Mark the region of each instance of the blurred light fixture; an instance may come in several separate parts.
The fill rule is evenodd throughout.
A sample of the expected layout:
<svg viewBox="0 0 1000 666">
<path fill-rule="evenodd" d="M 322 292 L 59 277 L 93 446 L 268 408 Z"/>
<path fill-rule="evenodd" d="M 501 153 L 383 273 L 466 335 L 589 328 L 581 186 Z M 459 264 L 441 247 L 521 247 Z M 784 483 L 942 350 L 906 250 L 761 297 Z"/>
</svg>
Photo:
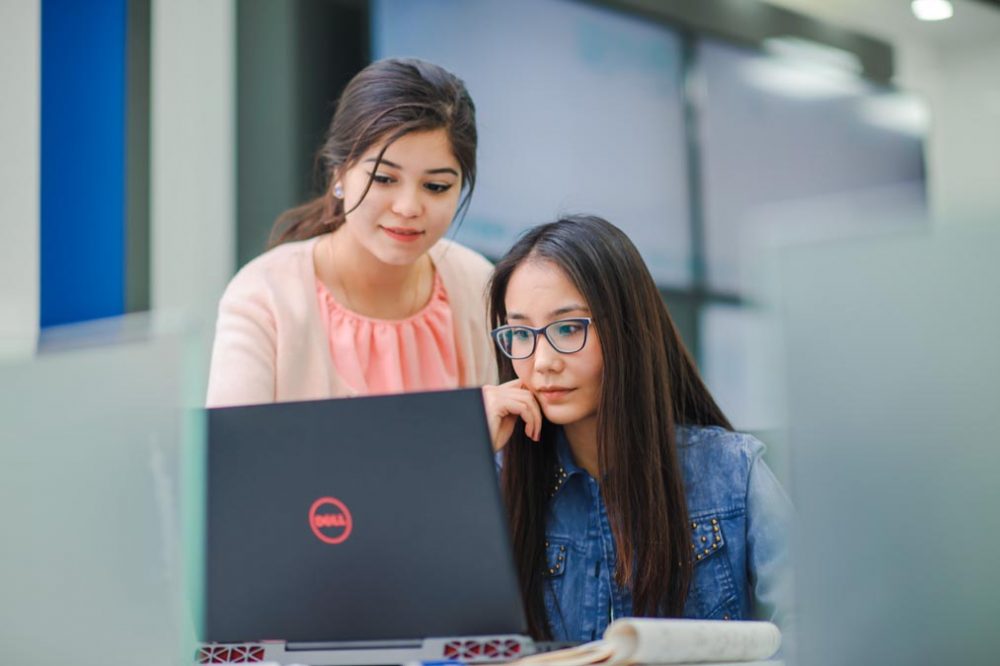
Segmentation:
<svg viewBox="0 0 1000 666">
<path fill-rule="evenodd" d="M 899 93 L 888 93 L 878 96 L 861 100 L 859 110 L 862 118 L 870 124 L 881 128 L 916 137 L 921 138 L 926 136 L 930 125 L 930 114 L 927 105 L 919 98 L 910 95 Z"/>
<path fill-rule="evenodd" d="M 770 93 L 804 101 L 856 96 L 866 91 L 864 83 L 858 76 L 848 72 L 827 70 L 797 63 L 784 62 L 780 60 L 760 58 L 748 62 L 741 68 L 744 79 L 753 86 Z"/>
<path fill-rule="evenodd" d="M 804 38 L 787 36 L 776 37 L 766 38 L 763 43 L 764 50 L 773 56 L 831 70 L 847 71 L 859 75 L 864 69 L 858 56 L 852 52 Z"/>
<path fill-rule="evenodd" d="M 767 38 L 763 44 L 766 55 L 751 60 L 742 68 L 744 77 L 751 85 L 775 94 L 802 100 L 814 100 L 857 95 L 865 90 L 865 84 L 859 75 L 863 69 L 859 57 L 851 52 L 797 37 Z"/>
<path fill-rule="evenodd" d="M 954 12 L 952 4 L 949 0 L 912 0 L 911 7 L 913 13 L 919 20 L 926 21 L 938 21 L 947 19 L 952 17 Z"/>
</svg>

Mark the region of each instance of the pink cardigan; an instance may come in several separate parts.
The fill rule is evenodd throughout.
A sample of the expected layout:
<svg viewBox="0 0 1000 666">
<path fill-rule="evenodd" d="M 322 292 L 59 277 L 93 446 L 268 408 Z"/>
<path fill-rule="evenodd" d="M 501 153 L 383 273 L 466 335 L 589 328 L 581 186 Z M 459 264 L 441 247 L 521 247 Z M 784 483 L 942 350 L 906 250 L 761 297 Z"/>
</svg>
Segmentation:
<svg viewBox="0 0 1000 666">
<path fill-rule="evenodd" d="M 210 370 L 206 405 L 211 407 L 330 398 L 353 394 L 340 378 L 333 364 L 316 297 L 313 248 L 318 238 L 283 244 L 252 260 L 231 280 L 220 302 Z M 452 241 L 440 240 L 429 252 L 447 292 L 453 311 L 456 342 L 459 355 L 459 375 L 462 386 L 471 387 L 497 382 L 497 372 L 486 320 L 485 288 L 493 267 L 484 257 Z"/>
</svg>

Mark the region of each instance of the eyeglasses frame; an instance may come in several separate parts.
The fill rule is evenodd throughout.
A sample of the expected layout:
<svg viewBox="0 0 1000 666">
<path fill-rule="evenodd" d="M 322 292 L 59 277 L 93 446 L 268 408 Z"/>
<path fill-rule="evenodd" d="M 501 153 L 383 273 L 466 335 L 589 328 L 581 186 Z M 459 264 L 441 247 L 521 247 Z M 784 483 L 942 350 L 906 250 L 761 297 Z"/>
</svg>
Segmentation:
<svg viewBox="0 0 1000 666">
<path fill-rule="evenodd" d="M 572 317 L 553 321 L 541 327 L 537 328 L 520 324 L 509 324 L 497 327 L 490 332 L 492 338 L 503 354 L 512 360 L 524 360 L 532 357 L 537 349 L 539 335 L 543 335 L 552 349 L 561 354 L 571 354 L 580 352 L 587 344 L 589 333 L 589 329 L 593 321 L 593 317 Z M 548 333 L 548 329 L 552 326 L 569 322 L 582 323 L 584 338 L 580 347 L 572 351 L 564 351 L 558 348 Z M 531 350 L 527 355 L 515 357 L 505 350 L 499 339 L 499 334 L 511 329 L 523 329 L 530 330 L 533 334 L 533 342 Z"/>
</svg>

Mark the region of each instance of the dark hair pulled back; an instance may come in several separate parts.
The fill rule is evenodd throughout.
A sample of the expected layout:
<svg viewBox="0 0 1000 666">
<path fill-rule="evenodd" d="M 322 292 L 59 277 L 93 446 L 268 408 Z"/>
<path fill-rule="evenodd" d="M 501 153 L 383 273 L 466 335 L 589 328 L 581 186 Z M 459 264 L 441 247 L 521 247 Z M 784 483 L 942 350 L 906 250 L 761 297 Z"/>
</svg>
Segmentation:
<svg viewBox="0 0 1000 666">
<path fill-rule="evenodd" d="M 317 166 L 322 172 L 323 191 L 319 196 L 281 214 L 272 229 L 269 247 L 296 240 L 304 240 L 336 229 L 342 224 L 347 213 L 343 200 L 334 197 L 331 188 L 332 182 L 374 146 L 382 144 L 378 157 L 379 162 L 387 147 L 404 135 L 417 131 L 445 130 L 455 157 L 460 164 L 464 194 L 455 215 L 460 215 L 467 207 L 475 186 L 477 136 L 474 104 L 462 80 L 441 67 L 418 59 L 383 59 L 370 64 L 352 78 L 344 90 L 337 104 L 332 122 L 317 156 Z M 370 177 L 360 200 L 366 196 L 372 184 Z"/>
</svg>

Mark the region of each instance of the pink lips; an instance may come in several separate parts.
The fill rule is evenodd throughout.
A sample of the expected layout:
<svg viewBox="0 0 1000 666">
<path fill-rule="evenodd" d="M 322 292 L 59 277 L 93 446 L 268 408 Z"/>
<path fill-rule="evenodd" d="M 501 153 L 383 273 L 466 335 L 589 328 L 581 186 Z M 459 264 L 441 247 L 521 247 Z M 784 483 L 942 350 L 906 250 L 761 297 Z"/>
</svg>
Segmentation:
<svg viewBox="0 0 1000 666">
<path fill-rule="evenodd" d="M 425 232 L 420 230 L 402 227 L 390 227 L 380 226 L 380 229 L 386 233 L 391 238 L 400 242 L 407 243 L 413 242 L 421 238 Z"/>
<path fill-rule="evenodd" d="M 560 401 L 570 394 L 574 390 L 569 388 L 559 387 L 547 387 L 535 389 L 540 398 L 547 401 Z"/>
</svg>

